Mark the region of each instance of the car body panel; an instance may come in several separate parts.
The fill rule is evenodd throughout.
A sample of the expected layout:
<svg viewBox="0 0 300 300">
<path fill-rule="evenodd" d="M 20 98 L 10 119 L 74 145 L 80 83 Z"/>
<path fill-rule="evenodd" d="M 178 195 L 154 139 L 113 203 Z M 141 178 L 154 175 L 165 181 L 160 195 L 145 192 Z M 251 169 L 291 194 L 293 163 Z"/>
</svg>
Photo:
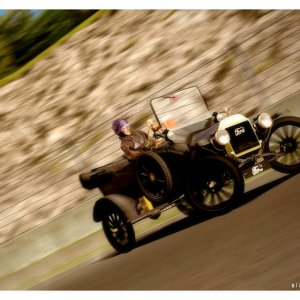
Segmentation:
<svg viewBox="0 0 300 300">
<path fill-rule="evenodd" d="M 162 157 L 171 171 L 175 187 L 179 187 L 175 193 L 171 194 L 167 202 L 171 202 L 179 197 L 184 191 L 184 183 L 193 158 L 208 154 L 221 155 L 233 160 L 237 164 L 248 157 L 255 157 L 243 168 L 239 168 L 245 183 L 245 192 L 287 175 L 270 169 L 270 162 L 258 153 L 263 147 L 262 137 L 257 135 L 255 126 L 252 120 L 240 114 L 229 116 L 228 109 L 224 109 L 227 115 L 221 120 L 217 121 L 212 112 L 208 110 L 205 100 L 197 87 L 190 87 L 170 94 L 152 99 L 150 104 L 157 122 L 161 128 L 174 131 L 175 135 L 174 139 L 165 141 L 157 148 L 149 149 Z M 140 216 L 132 202 L 138 202 L 143 195 L 137 182 L 134 167 L 134 162 L 122 159 L 97 169 L 96 168 L 95 184 L 105 196 L 96 203 L 97 210 L 108 200 L 124 210 L 127 205 L 133 209 L 127 216 L 130 221 Z M 241 148 L 236 152 L 233 145 L 229 144 L 224 147 L 216 147 L 214 137 L 217 130 L 225 130 L 239 138 L 244 135 L 252 134 L 251 147 Z"/>
</svg>

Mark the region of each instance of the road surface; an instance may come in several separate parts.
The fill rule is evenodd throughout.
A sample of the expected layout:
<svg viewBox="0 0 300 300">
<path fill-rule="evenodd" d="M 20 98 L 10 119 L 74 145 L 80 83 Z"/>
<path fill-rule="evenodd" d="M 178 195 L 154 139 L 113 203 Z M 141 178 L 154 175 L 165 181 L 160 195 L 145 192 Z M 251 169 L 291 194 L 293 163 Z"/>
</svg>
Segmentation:
<svg viewBox="0 0 300 300">
<path fill-rule="evenodd" d="M 195 221 L 185 218 L 169 225 L 139 241 L 136 249 L 126 254 L 117 255 L 113 252 L 105 258 L 86 261 L 33 287 L 34 290 L 198 290 L 300 290 L 300 174 L 298 174 L 251 192 L 247 194 L 242 204 L 235 208 L 229 213 L 215 217 Z"/>
</svg>

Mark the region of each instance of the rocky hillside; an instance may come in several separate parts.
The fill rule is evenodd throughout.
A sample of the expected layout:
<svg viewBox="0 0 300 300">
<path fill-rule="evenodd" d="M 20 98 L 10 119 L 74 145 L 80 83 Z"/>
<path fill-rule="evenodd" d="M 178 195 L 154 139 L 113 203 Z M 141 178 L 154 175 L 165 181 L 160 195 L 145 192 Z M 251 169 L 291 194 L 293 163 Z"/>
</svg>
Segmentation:
<svg viewBox="0 0 300 300">
<path fill-rule="evenodd" d="M 113 119 L 120 116 L 128 117 L 136 126 L 141 125 L 150 114 L 148 105 L 150 97 L 189 85 L 198 85 L 206 98 L 210 109 L 217 109 L 227 105 L 234 111 L 252 112 L 298 91 L 300 75 L 299 42 L 299 11 L 189 11 L 116 11 L 104 15 L 95 22 L 79 32 L 38 63 L 24 76 L 0 89 L 1 112 L 0 150 L 1 184 L 0 209 L 0 244 L 97 195 L 96 191 L 89 192 L 82 189 L 78 182 L 78 173 L 107 162 L 120 155 L 119 142 L 112 133 L 110 126 Z M 247 81 L 245 75 L 252 78 Z M 231 47 L 239 44 L 238 48 Z"/>
</svg>

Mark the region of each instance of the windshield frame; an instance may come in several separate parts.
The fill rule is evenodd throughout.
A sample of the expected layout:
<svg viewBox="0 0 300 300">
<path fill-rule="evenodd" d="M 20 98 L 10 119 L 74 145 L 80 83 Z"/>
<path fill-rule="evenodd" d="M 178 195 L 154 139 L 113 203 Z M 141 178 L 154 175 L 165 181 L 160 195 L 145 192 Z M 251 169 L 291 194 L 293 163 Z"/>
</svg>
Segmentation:
<svg viewBox="0 0 300 300">
<path fill-rule="evenodd" d="M 150 100 L 150 106 L 152 111 L 154 115 L 156 120 L 160 127 L 162 127 L 162 124 L 157 111 L 155 108 L 154 101 L 159 99 L 161 98 L 165 98 L 165 99 L 169 98 L 176 97 L 176 93 L 184 92 L 185 91 L 194 89 L 195 91 L 197 90 L 199 94 L 199 104 L 201 104 L 205 106 L 205 110 L 207 111 L 203 111 L 202 114 L 209 112 L 207 103 L 205 97 L 204 98 L 198 86 L 190 86 L 188 87 L 179 89 L 174 91 L 167 94 L 162 95 L 154 98 Z M 186 105 L 185 105 L 181 107 L 188 106 Z"/>
</svg>

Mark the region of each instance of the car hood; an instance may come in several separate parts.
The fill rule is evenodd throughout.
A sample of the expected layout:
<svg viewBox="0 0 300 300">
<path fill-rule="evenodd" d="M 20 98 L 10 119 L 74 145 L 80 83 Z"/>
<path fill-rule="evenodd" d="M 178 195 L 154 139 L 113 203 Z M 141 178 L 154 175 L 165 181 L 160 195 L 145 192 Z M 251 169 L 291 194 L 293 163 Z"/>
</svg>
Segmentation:
<svg viewBox="0 0 300 300">
<path fill-rule="evenodd" d="M 211 136 L 212 135 L 218 130 L 219 124 L 215 124 L 211 118 L 208 119 L 196 122 L 187 126 L 181 128 L 174 131 L 175 135 L 174 143 L 183 143 L 187 144 L 191 146 L 199 142 L 204 145 L 205 144 L 209 143 L 209 140 Z"/>
</svg>

